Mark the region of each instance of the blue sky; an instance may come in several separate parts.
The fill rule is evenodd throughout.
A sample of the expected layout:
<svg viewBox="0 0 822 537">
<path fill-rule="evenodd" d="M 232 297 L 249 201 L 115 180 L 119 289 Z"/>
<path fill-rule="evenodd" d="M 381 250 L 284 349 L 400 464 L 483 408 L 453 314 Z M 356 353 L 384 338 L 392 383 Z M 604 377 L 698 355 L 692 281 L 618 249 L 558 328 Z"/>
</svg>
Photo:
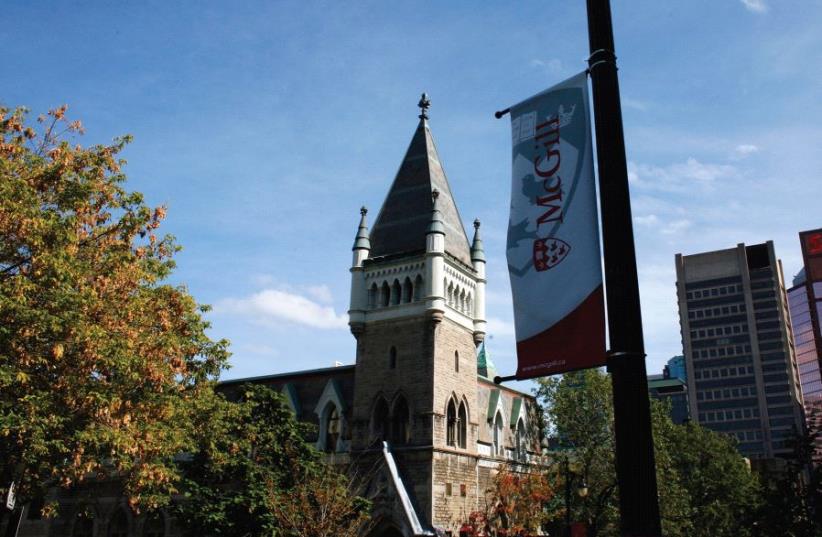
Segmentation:
<svg viewBox="0 0 822 537">
<path fill-rule="evenodd" d="M 586 68 L 587 40 L 584 1 L 451 2 L 31 2 L 5 1 L 0 101 L 9 106 L 26 105 L 36 115 L 64 102 L 88 129 L 82 143 L 105 142 L 125 132 L 136 138 L 126 152 L 130 188 L 142 191 L 152 205 L 166 204 L 170 210 L 163 228 L 183 245 L 175 277 L 201 302 L 214 305 L 212 334 L 232 340 L 231 378 L 353 362 L 355 343 L 347 328 L 350 250 L 362 204 L 377 212 L 416 126 L 419 93 L 430 93 L 432 130 L 463 219 L 481 218 L 489 264 L 489 349 L 503 375 L 515 371 L 510 295 L 504 257 L 510 174 L 509 121 L 493 119 L 493 113 Z M 614 1 L 613 9 L 630 174 L 649 372 L 658 372 L 669 357 L 681 352 L 675 293 L 674 255 L 773 240 L 789 280 L 801 265 L 797 231 L 822 226 L 819 212 L 822 127 L 820 107 L 822 39 L 820 2 L 760 0 Z"/>
</svg>

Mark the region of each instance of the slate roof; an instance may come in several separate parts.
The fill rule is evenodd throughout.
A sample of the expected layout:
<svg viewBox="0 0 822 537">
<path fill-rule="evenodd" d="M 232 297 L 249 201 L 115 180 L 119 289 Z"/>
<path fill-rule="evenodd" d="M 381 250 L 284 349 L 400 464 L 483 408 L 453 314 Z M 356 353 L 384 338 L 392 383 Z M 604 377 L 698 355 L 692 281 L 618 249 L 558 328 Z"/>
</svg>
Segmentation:
<svg viewBox="0 0 822 537">
<path fill-rule="evenodd" d="M 435 189 L 439 191 L 438 205 L 445 228 L 445 251 L 460 261 L 471 267 L 471 257 L 468 239 L 451 192 L 449 184 L 442 166 L 426 118 L 421 118 L 405 156 L 370 233 L 370 258 L 425 251 L 426 231 L 430 222 L 433 206 L 431 193 Z"/>
</svg>

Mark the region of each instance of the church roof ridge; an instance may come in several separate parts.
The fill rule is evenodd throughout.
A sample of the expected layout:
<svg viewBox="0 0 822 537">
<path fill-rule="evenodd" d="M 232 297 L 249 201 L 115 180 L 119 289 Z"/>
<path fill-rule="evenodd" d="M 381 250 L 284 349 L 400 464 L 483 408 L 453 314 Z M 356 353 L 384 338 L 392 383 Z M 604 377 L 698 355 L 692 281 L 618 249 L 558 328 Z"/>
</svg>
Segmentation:
<svg viewBox="0 0 822 537">
<path fill-rule="evenodd" d="M 372 258 L 397 254 L 424 251 L 426 232 L 431 221 L 433 206 L 432 193 L 435 189 L 439 192 L 438 205 L 445 233 L 445 251 L 471 267 L 471 256 L 469 242 L 429 127 L 427 109 L 431 102 L 424 96 L 420 103 L 421 112 L 419 123 L 375 221 L 370 233 L 371 250 L 370 254 Z"/>
</svg>

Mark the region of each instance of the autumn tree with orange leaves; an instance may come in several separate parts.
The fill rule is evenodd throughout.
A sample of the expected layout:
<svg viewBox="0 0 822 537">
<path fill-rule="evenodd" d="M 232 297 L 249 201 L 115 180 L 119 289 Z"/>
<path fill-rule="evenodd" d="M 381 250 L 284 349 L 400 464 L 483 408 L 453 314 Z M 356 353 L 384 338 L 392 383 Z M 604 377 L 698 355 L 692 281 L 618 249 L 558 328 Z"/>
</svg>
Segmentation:
<svg viewBox="0 0 822 537">
<path fill-rule="evenodd" d="M 0 108 L 0 461 L 0 494 L 14 481 L 21 503 L 39 495 L 50 485 L 68 486 L 94 477 L 119 476 L 131 505 L 150 508 L 166 503 L 180 477 L 172 457 L 193 447 L 193 417 L 204 398 L 214 397 L 211 384 L 227 361 L 227 342 L 208 339 L 200 305 L 182 287 L 164 283 L 174 267 L 173 255 L 178 249 L 171 237 L 157 234 L 165 209 L 147 207 L 140 193 L 126 191 L 121 153 L 130 138 L 117 138 L 112 144 L 83 147 L 69 142 L 83 132 L 80 123 L 67 121 L 65 105 L 28 126 L 26 110 Z"/>
<path fill-rule="evenodd" d="M 542 526 L 557 514 L 553 511 L 546 510 L 546 505 L 550 503 L 555 496 L 555 492 L 550 474 L 534 467 L 516 469 L 508 466 L 501 466 L 493 479 L 492 485 L 486 492 L 485 510 L 471 513 L 460 529 L 460 534 L 470 537 L 502 536 L 515 537 L 536 535 L 540 533 Z"/>
</svg>

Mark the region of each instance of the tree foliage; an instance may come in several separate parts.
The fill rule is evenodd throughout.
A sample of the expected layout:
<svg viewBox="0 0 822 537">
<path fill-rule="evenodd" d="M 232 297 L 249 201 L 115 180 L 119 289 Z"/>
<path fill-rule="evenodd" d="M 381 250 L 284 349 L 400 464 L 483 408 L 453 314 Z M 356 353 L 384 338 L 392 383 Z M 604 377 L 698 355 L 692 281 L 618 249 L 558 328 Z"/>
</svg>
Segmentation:
<svg viewBox="0 0 822 537">
<path fill-rule="evenodd" d="M 133 505 L 156 506 L 166 501 L 179 477 L 172 456 L 192 448 L 194 415 L 203 394 L 209 395 L 211 384 L 227 360 L 227 342 L 209 340 L 200 307 L 183 287 L 163 283 L 174 267 L 173 256 L 177 249 L 172 237 L 156 235 L 166 209 L 147 207 L 141 194 L 125 190 L 124 162 L 119 156 L 130 138 L 117 138 L 112 144 L 83 147 L 67 141 L 83 132 L 80 123 L 67 121 L 65 105 L 28 126 L 26 110 L 0 108 L 0 457 L 3 461 L 1 488 L 14 479 L 24 500 L 51 484 L 71 485 L 94 475 L 118 475 Z"/>
<path fill-rule="evenodd" d="M 517 466 L 502 466 L 493 478 L 492 486 L 485 493 L 485 509 L 471 513 L 468 519 L 460 529 L 460 533 L 473 537 L 479 537 L 492 535 L 501 536 L 523 536 L 536 535 L 554 514 L 545 510 L 545 506 L 554 500 L 555 494 L 550 475 Z"/>
<path fill-rule="evenodd" d="M 760 483 L 730 438 L 711 431 L 693 423 L 681 426 L 671 423 L 667 406 L 652 400 L 652 420 L 660 506 L 664 536 L 744 536 L 753 534 L 762 500 Z M 589 492 L 585 499 L 574 498 L 572 504 L 572 520 L 585 522 L 589 528 L 589 537 L 618 534 L 618 491 L 614 464 L 613 415 L 610 379 L 603 371 L 592 369 L 541 380 L 536 393 L 545 409 L 552 447 L 556 450 L 555 460 L 559 461 L 570 452 L 578 466 L 576 479 L 585 478 Z M 569 477 L 560 471 L 559 476 L 563 480 Z"/>
<path fill-rule="evenodd" d="M 355 483 L 345 475 L 322 463 L 319 453 L 304 442 L 308 426 L 298 422 L 280 394 L 263 385 L 245 385 L 237 402 L 231 402 L 221 397 L 213 400 L 213 406 L 201 415 L 204 420 L 201 426 L 209 433 L 202 436 L 195 452 L 180 462 L 184 478 L 181 487 L 184 497 L 175 507 L 176 514 L 190 534 L 261 536 L 279 535 L 315 537 L 357 535 L 368 521 L 369 503 L 356 495 Z"/>
</svg>

